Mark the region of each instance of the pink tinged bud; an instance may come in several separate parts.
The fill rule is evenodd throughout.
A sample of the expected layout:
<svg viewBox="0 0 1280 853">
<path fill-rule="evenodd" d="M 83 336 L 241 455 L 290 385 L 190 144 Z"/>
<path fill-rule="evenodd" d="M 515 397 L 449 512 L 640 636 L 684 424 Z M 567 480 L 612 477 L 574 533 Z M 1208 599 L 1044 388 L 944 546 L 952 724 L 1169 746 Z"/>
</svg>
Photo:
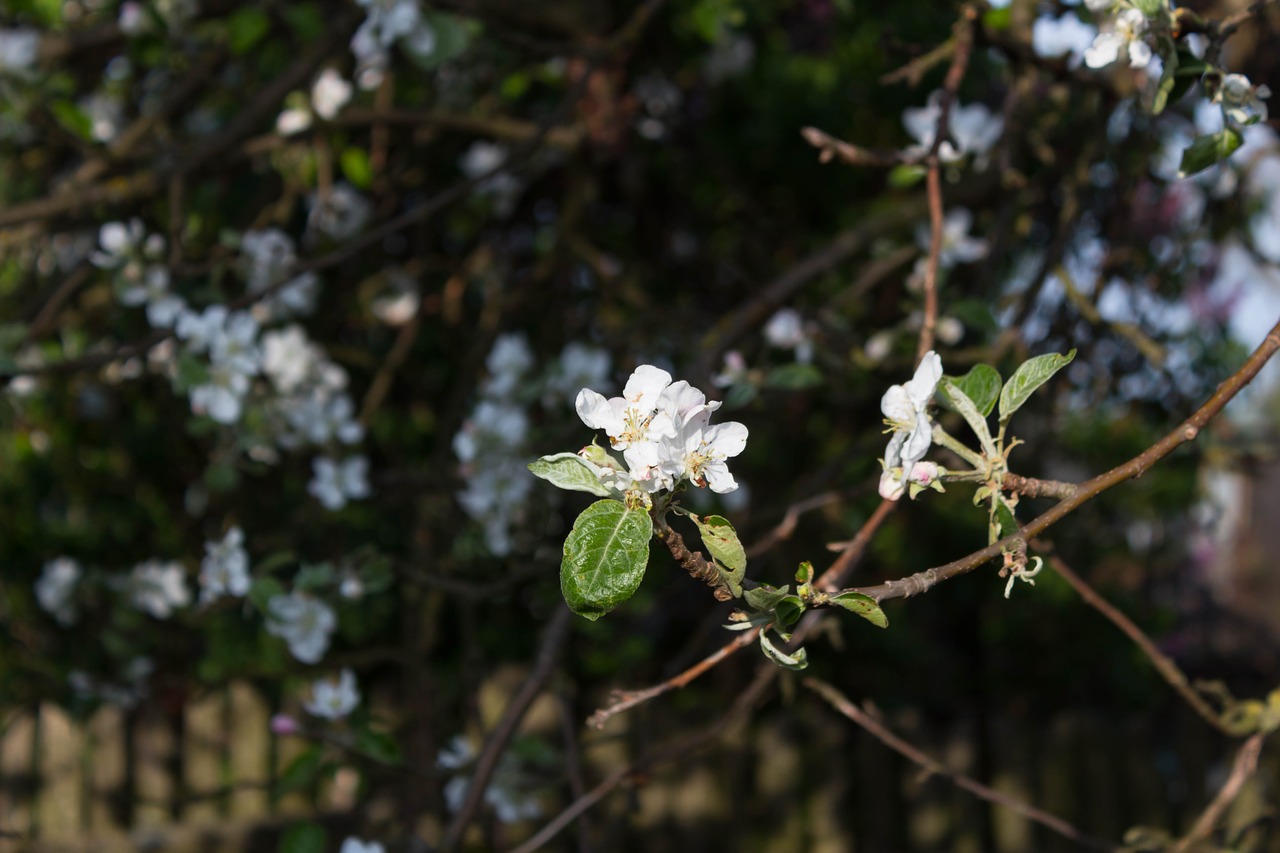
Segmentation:
<svg viewBox="0 0 1280 853">
<path fill-rule="evenodd" d="M 278 736 L 288 736 L 297 734 L 300 730 L 300 726 L 296 719 L 289 715 L 285 714 L 277 714 L 271 718 L 269 725 L 272 733 Z"/>
<path fill-rule="evenodd" d="M 910 480 L 923 486 L 927 486 L 939 477 L 939 470 L 937 464 L 932 462 L 917 462 L 912 468 L 910 476 Z"/>
<path fill-rule="evenodd" d="M 882 475 L 879 485 L 879 494 L 884 500 L 896 501 L 900 499 L 904 493 L 905 489 L 903 481 L 891 473 L 886 471 Z"/>
</svg>

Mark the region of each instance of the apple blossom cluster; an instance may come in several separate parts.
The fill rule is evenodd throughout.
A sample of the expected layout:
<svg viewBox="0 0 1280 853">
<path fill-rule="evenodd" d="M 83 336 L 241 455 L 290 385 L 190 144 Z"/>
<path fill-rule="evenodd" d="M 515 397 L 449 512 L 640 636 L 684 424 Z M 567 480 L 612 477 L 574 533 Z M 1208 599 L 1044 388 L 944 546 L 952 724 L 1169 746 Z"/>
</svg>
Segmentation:
<svg viewBox="0 0 1280 853">
<path fill-rule="evenodd" d="M 353 670 L 344 667 L 336 680 L 329 678 L 319 679 L 313 682 L 310 689 L 310 697 L 304 704 L 305 710 L 313 716 L 331 720 L 343 719 L 359 705 L 360 695 Z"/>
<path fill-rule="evenodd" d="M 217 303 L 196 312 L 169 288 L 169 271 L 160 261 L 165 241 L 158 235 L 148 235 L 140 220 L 106 223 L 99 232 L 100 249 L 89 256 L 95 265 L 112 271 L 121 301 L 127 305 L 145 305 L 149 323 L 155 328 L 172 329 L 181 349 L 163 345 L 152 350 L 152 357 L 188 395 L 193 412 L 226 426 L 239 426 L 238 439 L 251 458 L 272 464 L 280 458 L 276 448 L 291 451 L 310 446 L 325 451 L 313 460 L 313 477 L 308 490 L 328 509 L 337 510 L 370 494 L 367 459 L 363 455 L 342 456 L 340 446 L 358 444 L 365 436 L 347 388 L 347 376 L 297 324 L 263 331 L 262 325 L 313 312 L 319 284 L 314 272 L 293 273 L 298 260 L 292 238 L 275 228 L 246 231 L 239 241 L 242 273 L 249 291 L 263 296 L 251 309 L 234 310 Z M 312 210 L 316 233 L 335 237 L 362 226 L 367 212 L 354 214 L 348 211 L 322 210 L 318 200 Z M 334 187 L 330 197 L 346 197 L 348 192 Z"/>
<path fill-rule="evenodd" d="M 932 425 L 927 412 L 927 407 L 942 376 L 941 358 L 933 351 L 929 351 L 923 358 L 912 379 L 904 384 L 892 386 L 882 397 L 881 406 L 889 430 L 892 434 L 882 462 L 883 470 L 879 485 L 879 493 L 884 499 L 896 501 L 901 498 L 909 485 L 929 486 L 937 481 L 940 471 L 936 464 L 922 461 L 932 443 Z"/>
<path fill-rule="evenodd" d="M 267 632 L 285 640 L 291 654 L 299 661 L 309 664 L 318 663 L 327 651 L 332 633 L 336 628 L 336 615 L 331 607 L 321 600 L 308 594 L 295 591 L 290 593 L 273 596 L 267 602 Z"/>
<path fill-rule="evenodd" d="M 205 544 L 206 554 L 202 561 L 199 582 L 201 589 L 200 604 L 207 605 L 225 596 L 243 597 L 248 593 L 251 581 L 248 555 L 244 547 L 244 537 L 241 529 L 237 526 L 229 529 L 221 540 L 210 541 Z"/>
<path fill-rule="evenodd" d="M 505 824 L 534 819 L 542 815 L 542 808 L 536 797 L 528 790 L 529 783 L 517 757 L 512 751 L 506 751 L 500 758 L 484 792 L 484 801 L 493 808 L 498 820 Z M 444 795 L 448 808 L 455 813 L 460 810 L 466 798 L 471 779 L 469 773 L 457 772 L 472 765 L 477 757 L 470 741 L 460 735 L 453 738 L 447 746 L 438 753 L 437 768 L 454 772 L 452 778 L 445 784 Z"/>
<path fill-rule="evenodd" d="M 316 117 L 325 121 L 331 121 L 351 99 L 354 87 L 334 68 L 324 68 L 316 78 L 308 96 L 293 92 L 286 100 L 286 107 L 278 116 L 276 126 L 278 132 L 286 136 L 299 133 L 309 128 Z"/>
<path fill-rule="evenodd" d="M 130 577 L 129 586 L 134 606 L 141 611 L 157 619 L 168 619 L 176 609 L 186 607 L 191 601 L 191 593 L 187 583 L 185 568 L 179 561 L 164 561 L 152 559 L 135 566 Z"/>
<path fill-rule="evenodd" d="M 602 385 L 609 368 L 609 357 L 604 351 L 575 342 L 566 345 L 559 359 L 548 367 L 540 378 L 532 375 L 535 359 L 523 334 L 499 335 L 486 359 L 487 378 L 481 385 L 478 401 L 452 444 L 467 486 L 458 494 L 458 501 L 466 513 L 482 525 L 487 547 L 495 556 L 503 556 L 513 551 L 512 529 L 523 517 L 535 480 L 526 468 L 526 444 L 530 419 L 525 407 L 539 398 L 546 407 L 565 405 L 573 389 L 588 385 Z"/>
<path fill-rule="evenodd" d="M 423 16 L 417 0 L 358 0 L 359 5 L 366 10 L 366 17 L 352 38 L 350 48 L 357 61 L 355 79 L 362 90 L 373 90 L 379 85 L 390 62 L 390 49 L 397 44 L 412 56 L 424 58 L 432 55 L 436 49 L 437 37 L 435 29 Z"/>
<path fill-rule="evenodd" d="M 589 388 L 581 389 L 574 404 L 579 416 L 588 427 L 604 430 L 612 449 L 622 451 L 625 466 L 600 448 L 587 448 L 581 454 L 605 485 L 620 492 L 636 490 L 648 494 L 673 490 L 687 483 L 723 494 L 739 487 L 728 469 L 727 460 L 743 452 L 748 434 L 746 426 L 735 421 L 711 426 L 710 417 L 722 405 L 719 401 L 708 402 L 702 392 L 683 380 L 673 383 L 670 373 L 652 365 L 640 365 L 631 375 L 621 396 L 607 399 Z"/>
</svg>

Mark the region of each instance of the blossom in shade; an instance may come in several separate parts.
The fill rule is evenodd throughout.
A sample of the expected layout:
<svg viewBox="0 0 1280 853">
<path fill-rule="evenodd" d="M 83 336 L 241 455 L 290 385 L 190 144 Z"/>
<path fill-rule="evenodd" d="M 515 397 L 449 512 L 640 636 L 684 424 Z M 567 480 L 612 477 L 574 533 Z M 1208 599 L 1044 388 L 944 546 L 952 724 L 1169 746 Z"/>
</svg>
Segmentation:
<svg viewBox="0 0 1280 853">
<path fill-rule="evenodd" d="M 311 715 L 328 719 L 340 719 L 348 715 L 359 704 L 360 695 L 352 669 L 344 668 L 337 679 L 320 679 L 312 683 L 310 699 L 304 703 L 304 707 Z"/>
</svg>

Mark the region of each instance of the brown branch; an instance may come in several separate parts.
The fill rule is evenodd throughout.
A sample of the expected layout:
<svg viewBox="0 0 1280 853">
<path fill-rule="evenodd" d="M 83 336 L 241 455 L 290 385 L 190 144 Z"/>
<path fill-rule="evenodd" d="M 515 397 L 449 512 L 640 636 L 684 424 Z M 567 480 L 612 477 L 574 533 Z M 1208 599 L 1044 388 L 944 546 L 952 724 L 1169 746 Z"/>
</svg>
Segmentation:
<svg viewBox="0 0 1280 853">
<path fill-rule="evenodd" d="M 1226 404 L 1248 385 L 1280 346 L 1280 320 L 1261 344 L 1232 376 L 1219 385 L 1217 390 L 1194 414 L 1150 448 L 1126 462 L 1080 485 L 1073 496 L 1063 500 L 1009 536 L 958 560 L 899 579 L 873 586 L 853 589 L 880 601 L 908 597 L 926 592 L 938 583 L 966 574 L 1006 551 L 1038 535 L 1094 497 L 1119 484 L 1140 475 L 1180 446 L 1195 439 L 1203 427 L 1219 413 Z"/>
<path fill-rule="evenodd" d="M 1002 490 L 1012 492 L 1029 498 L 1050 497 L 1063 500 L 1074 496 L 1078 488 L 1077 484 L 1052 480 L 1045 480 L 1021 476 L 1007 471 L 1003 476 L 1001 484 Z"/>
<path fill-rule="evenodd" d="M 1211 834 L 1221 819 L 1226 810 L 1239 794 L 1244 784 L 1256 771 L 1265 733 L 1259 732 L 1250 737 L 1241 747 L 1236 756 L 1230 775 L 1214 799 L 1200 815 L 1190 831 L 1169 848 L 1169 853 L 1186 853 Z"/>
<path fill-rule="evenodd" d="M 728 732 L 735 721 L 746 714 L 754 706 L 780 670 L 771 664 L 763 664 L 757 671 L 756 677 L 750 686 L 740 694 L 728 711 L 706 728 L 689 735 L 678 738 L 646 753 L 630 764 L 614 771 L 594 788 L 568 806 L 530 838 L 509 853 L 531 853 L 541 848 L 576 818 L 585 812 L 622 784 L 636 777 L 648 768 L 667 761 L 688 759 L 692 754 L 716 742 Z"/>
<path fill-rule="evenodd" d="M 507 707 L 500 721 L 487 738 L 469 782 L 465 799 L 445 833 L 440 848 L 446 851 L 458 849 L 466 829 L 476 811 L 501 756 L 514 732 L 550 676 L 569 632 L 571 611 L 566 607 L 560 607 L 547 626 L 532 669 L 516 695 Z"/>
<path fill-rule="evenodd" d="M 819 150 L 819 162 L 826 164 L 837 158 L 849 165 L 858 166 L 891 167 L 909 160 L 898 150 L 874 150 L 861 147 L 835 137 L 815 127 L 808 126 L 801 129 L 801 134 L 805 141 Z"/>
<path fill-rule="evenodd" d="M 781 542 L 790 538 L 794 532 L 800 518 L 805 513 L 828 505 L 842 499 L 843 493 L 836 491 L 828 491 L 794 503 L 785 510 L 783 519 L 759 540 L 745 550 L 747 557 L 752 558 L 766 552 Z"/>
<path fill-rule="evenodd" d="M 713 588 L 713 594 L 717 601 L 728 601 L 734 597 L 714 562 L 707 560 L 699 551 L 691 551 L 685 544 L 680 534 L 670 528 L 662 512 L 654 512 L 654 536 L 664 543 L 677 563 L 689 573 L 691 577 Z"/>
<path fill-rule="evenodd" d="M 924 297 L 923 318 L 918 340 L 916 362 L 922 361 L 926 353 L 933 349 L 938 310 L 937 282 L 944 236 L 944 223 L 941 175 L 940 148 L 949 135 L 949 116 L 970 59 L 974 41 L 974 28 L 977 12 L 973 6 L 967 5 L 961 9 L 961 16 L 954 28 L 952 59 L 943 84 L 934 136 L 926 157 L 927 170 L 926 181 L 930 229 L 930 241 L 923 283 Z"/>
<path fill-rule="evenodd" d="M 1088 848 L 1102 850 L 1114 850 L 1114 845 L 1087 835 L 1067 821 L 1021 800 L 991 788 L 963 774 L 949 770 L 942 764 L 895 734 L 877 720 L 853 703 L 832 686 L 813 678 L 805 678 L 802 683 L 829 703 L 840 713 L 861 727 L 888 747 L 932 774 L 944 777 L 960 788 L 984 800 L 1007 809 L 1039 824 L 1070 840 Z"/>
<path fill-rule="evenodd" d="M 1050 564 L 1084 600 L 1122 631 L 1147 657 L 1160 674 L 1193 709 L 1214 728 L 1228 735 L 1233 734 L 1223 723 L 1220 716 L 1203 697 L 1192 688 L 1186 677 L 1173 661 L 1161 652 L 1150 638 L 1131 620 L 1098 593 L 1078 575 L 1058 555 L 1050 555 L 1049 560 Z M 1038 547 L 1041 543 L 1032 543 Z"/>
<path fill-rule="evenodd" d="M 755 642 L 759 634 L 759 628 L 752 628 L 741 632 L 731 641 L 707 657 L 677 675 L 651 687 L 633 691 L 615 690 L 611 693 L 609 703 L 592 714 L 586 725 L 600 730 L 612 717 L 674 689 L 683 687 L 739 650 Z"/>
<path fill-rule="evenodd" d="M 651 687 L 632 691 L 614 690 L 609 704 L 595 712 L 587 722 L 599 729 L 612 717 L 676 688 L 682 687 L 742 649 L 752 644 L 759 637 L 759 628 L 753 628 L 740 632 L 736 638 L 702 660 L 675 676 Z M 882 501 L 853 538 L 843 545 L 842 553 L 815 583 L 815 589 L 834 589 L 859 561 L 875 532 L 897 504 L 890 501 Z M 794 633 L 797 645 L 812 629 L 812 621 L 806 621 Z M 764 664 L 769 670 L 775 669 L 772 664 Z"/>
<path fill-rule="evenodd" d="M 460 132 L 510 142 L 526 142 L 538 135 L 538 125 L 532 122 L 501 116 L 478 116 L 401 108 L 381 110 L 355 108 L 345 110 L 326 124 L 341 127 L 362 127 L 371 125 L 428 127 Z M 546 134 L 546 145 L 567 150 L 577 150 L 585 136 L 584 128 L 577 125 L 554 128 Z"/>
</svg>

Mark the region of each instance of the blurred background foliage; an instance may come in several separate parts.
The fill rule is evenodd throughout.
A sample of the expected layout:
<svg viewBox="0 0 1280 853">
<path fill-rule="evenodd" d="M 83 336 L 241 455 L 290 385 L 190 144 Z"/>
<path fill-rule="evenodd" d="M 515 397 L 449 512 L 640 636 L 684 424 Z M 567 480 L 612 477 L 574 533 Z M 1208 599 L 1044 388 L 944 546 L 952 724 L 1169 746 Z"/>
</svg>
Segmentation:
<svg viewBox="0 0 1280 853">
<path fill-rule="evenodd" d="M 951 37 L 959 5 L 838 0 L 673 0 L 662 2 L 443 0 L 420 8 L 435 41 L 423 55 L 393 45 L 385 74 L 338 111 L 290 134 L 277 129 L 282 109 L 308 109 L 312 82 L 323 67 L 360 81 L 349 43 L 369 6 L 332 2 L 225 3 L 4 0 L 4 29 L 39 33 L 37 60 L 24 72 L 0 56 L 0 365 L 9 387 L 0 400 L 0 713 L 57 702 L 86 719 L 105 699 L 75 688 L 74 670 L 100 683 L 125 683 L 130 661 L 151 660 L 133 701 L 170 707 L 248 679 L 280 710 L 293 711 L 308 679 L 349 665 L 380 703 L 375 720 L 351 723 L 368 741 L 348 758 L 364 773 L 356 807 L 369 838 L 437 837 L 449 814 L 437 755 L 458 734 L 479 740 L 494 720 L 477 696 L 503 667 L 527 668 L 558 602 L 559 544 L 584 500 L 538 485 L 512 510 L 512 548 L 498 554 L 456 500 L 469 475 L 453 448 L 473 413 L 496 340 L 522 334 L 541 374 L 572 341 L 606 350 L 613 364 L 602 392 L 615 395 L 636 363 L 655 362 L 704 389 L 752 433 L 733 469 L 743 492 L 694 506 L 726 513 L 749 545 L 767 535 L 793 504 L 829 490 L 834 496 L 749 565 L 750 577 L 781 584 L 801 560 L 829 563 L 827 543 L 849 538 L 879 503 L 880 394 L 912 371 L 921 296 L 909 281 L 926 212 L 918 173 L 821 163 L 799 131 L 809 125 L 872 150 L 912 145 L 901 117 L 940 85 L 948 63 L 921 60 Z M 1197 184 L 1152 168 L 1161 148 L 1193 122 L 1197 90 L 1158 119 L 1143 114 L 1139 71 L 1086 72 L 1029 50 L 1034 18 L 1087 11 L 1016 0 L 1007 9 L 978 8 L 977 41 L 959 100 L 986 106 L 1004 130 L 990 152 L 945 168 L 945 205 L 969 208 L 986 256 L 944 272 L 940 310 L 959 329 L 938 347 L 949 375 L 986 361 L 1007 375 L 1030 354 L 1079 348 L 1080 357 L 1017 417 L 1014 471 L 1080 481 L 1142 451 L 1194 409 L 1247 354 L 1218 281 L 1230 240 L 1270 269 L 1249 225 L 1267 200 L 1248 185 L 1265 140 Z M 1190 716 L 1131 644 L 1050 573 L 1006 599 L 986 569 L 888 608 L 887 632 L 845 619 L 810 647 L 813 674 L 909 723 L 924 745 L 964 722 L 982 778 L 1012 747 L 997 725 L 1026 734 L 1066 714 L 1109 723 L 1147 720 L 1161 755 L 1179 756 Z M 192 412 L 183 382 L 132 348 L 157 333 L 87 258 L 104 223 L 136 218 L 165 238 L 171 289 L 195 306 L 250 303 L 238 242 L 248 229 L 281 228 L 322 282 L 306 331 L 348 375 L 369 458 L 371 497 L 331 513 L 309 495 L 306 454 L 254 457 L 252 416 L 229 426 Z M 1221 425 L 1144 476 L 1090 503 L 1049 533 L 1057 552 L 1166 646 L 1192 677 L 1223 678 L 1237 695 L 1262 695 L 1280 682 L 1273 624 L 1236 608 L 1205 567 L 1232 563 L 1231 542 L 1195 554 L 1212 529 L 1200 486 L 1207 465 L 1256 467 L 1271 457 L 1268 405 L 1259 392 L 1243 425 Z M 666 679 L 725 643 L 725 609 L 658 552 L 638 596 L 596 624 L 575 619 L 551 685 L 579 724 L 615 690 Z M 723 747 L 691 761 L 733 781 L 732 820 L 690 826 L 635 823 L 646 807 L 620 794 L 578 841 L 592 849 L 700 849 L 706 838 L 767 838 L 788 807 L 751 779 L 752 756 Z M 898 508 L 877 534 L 853 582 L 867 585 L 941 564 L 985 545 L 985 515 L 956 487 Z M 131 607 L 119 581 L 144 559 L 180 560 L 194 582 L 204 545 L 233 523 L 243 528 L 256 584 L 248 602 L 226 599 L 158 620 Z M 612 750 L 592 772 L 603 774 L 667 735 L 711 722 L 734 703 L 763 662 L 752 649 L 581 741 Z M 780 726 L 816 783 L 840 749 L 881 749 L 850 731 L 821 746 L 835 723 L 784 675 L 748 726 Z M 867 849 L 992 849 L 991 815 L 961 819 L 930 845 L 911 829 L 913 793 L 897 789 L 884 837 L 858 834 L 876 798 L 849 792 L 832 820 Z M 334 604 L 338 631 L 322 664 L 302 667 L 264 627 L 265 598 L 293 584 Z M 477 849 L 523 837 L 572 801 L 564 737 L 553 729 L 517 743 L 544 817 L 504 828 L 489 810 Z M 1211 789 L 1175 760 L 1146 768 L 1168 788 L 1163 813 L 1066 814 L 1106 838 L 1142 821 L 1184 828 Z M 588 442 L 567 394 L 543 396 L 532 379 L 512 394 L 530 417 L 521 446 L 528 460 Z M 63 554 L 91 568 L 77 594 L 78 622 L 61 626 L 36 603 L 42 564 Z M 338 239 L 309 227 L 313 194 L 343 181 L 369 202 L 367 224 Z M 1232 69 L 1274 84 L 1276 17 L 1268 10 L 1246 25 L 1226 54 Z M 766 342 L 762 328 L 783 307 L 798 312 L 815 353 L 809 364 Z M 393 324 L 378 316 L 378 299 L 411 293 L 411 319 Z M 733 349 L 751 372 L 733 385 L 712 385 Z M 1100 294 L 1118 280 L 1128 311 L 1099 315 Z M 467 164 L 500 144 L 498 177 Z M 336 594 L 342 570 L 361 577 L 360 597 Z M 1094 275 L 1065 294 L 1063 267 Z M 322 771 L 315 751 L 295 773 Z M 427 782 L 405 791 L 405 766 Z M 916 62 L 916 79 L 884 77 Z M 367 760 L 383 746 L 396 768 Z M 1193 3 L 1209 16 L 1236 8 Z M 1237 191 L 1211 189 L 1234 174 Z"/>
</svg>

